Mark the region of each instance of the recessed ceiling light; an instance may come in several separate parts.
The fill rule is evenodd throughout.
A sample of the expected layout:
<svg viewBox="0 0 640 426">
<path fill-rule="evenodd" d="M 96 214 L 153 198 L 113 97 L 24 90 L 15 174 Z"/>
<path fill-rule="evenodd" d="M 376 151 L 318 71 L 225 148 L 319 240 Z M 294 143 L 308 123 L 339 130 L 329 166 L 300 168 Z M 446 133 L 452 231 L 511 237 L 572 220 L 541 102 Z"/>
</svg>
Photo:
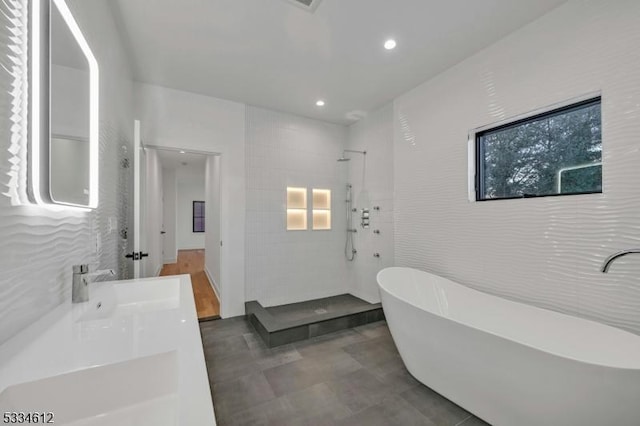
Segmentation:
<svg viewBox="0 0 640 426">
<path fill-rule="evenodd" d="M 185 154 L 185 151 L 184 150 L 180 150 L 179 153 L 181 154 Z"/>
<path fill-rule="evenodd" d="M 323 100 L 319 100 L 316 102 L 316 106 L 321 107 L 325 106 L 325 101 Z"/>
<path fill-rule="evenodd" d="M 384 44 L 384 48 L 388 50 L 393 50 L 397 45 L 396 41 L 393 39 L 387 39 Z"/>
</svg>

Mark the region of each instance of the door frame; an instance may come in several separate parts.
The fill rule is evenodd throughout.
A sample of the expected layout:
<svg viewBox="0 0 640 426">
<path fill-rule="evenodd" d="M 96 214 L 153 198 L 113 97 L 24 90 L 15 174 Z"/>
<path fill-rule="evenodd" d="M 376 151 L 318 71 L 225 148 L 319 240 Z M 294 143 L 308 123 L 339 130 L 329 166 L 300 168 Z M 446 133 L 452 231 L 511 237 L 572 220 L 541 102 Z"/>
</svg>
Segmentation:
<svg viewBox="0 0 640 426">
<path fill-rule="evenodd" d="M 142 181 L 145 177 L 141 168 L 144 162 L 144 174 L 146 174 L 146 165 L 145 146 L 142 140 L 141 133 L 141 121 L 136 119 L 134 122 L 134 179 L 133 214 L 134 218 L 133 229 L 133 255 L 132 259 L 133 263 L 134 279 L 141 279 L 141 268 L 142 270 L 141 259 L 136 259 L 136 253 L 141 253 L 143 249 L 142 244 L 142 238 L 144 234 L 141 225 L 142 222 L 141 217 L 143 213 L 142 190 Z"/>
</svg>

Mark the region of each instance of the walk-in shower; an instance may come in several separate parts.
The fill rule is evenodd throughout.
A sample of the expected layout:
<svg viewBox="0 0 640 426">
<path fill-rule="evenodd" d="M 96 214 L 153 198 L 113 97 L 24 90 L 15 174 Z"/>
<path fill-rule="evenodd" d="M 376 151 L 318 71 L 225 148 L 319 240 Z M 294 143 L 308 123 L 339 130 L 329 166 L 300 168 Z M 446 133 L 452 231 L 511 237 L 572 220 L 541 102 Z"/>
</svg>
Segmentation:
<svg viewBox="0 0 640 426">
<path fill-rule="evenodd" d="M 345 256 L 348 261 L 354 261 L 357 251 L 354 245 L 354 234 L 358 231 L 353 225 L 353 213 L 356 209 L 352 206 L 353 202 L 352 185 L 347 183 L 346 188 L 346 213 L 347 223 L 345 247 Z M 357 153 L 366 156 L 366 151 L 344 150 L 342 156 L 336 161 L 341 162 L 347 162 L 351 160 L 351 158 L 346 157 L 346 153 Z"/>
</svg>

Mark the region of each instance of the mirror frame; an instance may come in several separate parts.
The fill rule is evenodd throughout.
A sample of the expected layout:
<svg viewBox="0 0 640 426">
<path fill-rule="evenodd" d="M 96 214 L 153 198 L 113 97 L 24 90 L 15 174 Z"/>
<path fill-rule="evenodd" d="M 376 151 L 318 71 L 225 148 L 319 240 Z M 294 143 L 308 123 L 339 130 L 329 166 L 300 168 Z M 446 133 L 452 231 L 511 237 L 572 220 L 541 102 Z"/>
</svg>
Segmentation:
<svg viewBox="0 0 640 426">
<path fill-rule="evenodd" d="M 98 63 L 71 12 L 64 0 L 29 0 L 29 7 L 29 101 L 28 146 L 28 195 L 31 202 L 40 205 L 60 205 L 88 209 L 96 209 L 99 201 L 99 70 Z M 51 159 L 50 155 L 51 137 L 51 96 L 50 92 L 51 82 L 51 7 L 57 7 L 77 43 L 88 61 L 90 77 L 90 108 L 89 141 L 90 145 L 89 164 L 89 202 L 86 206 L 54 200 L 51 193 Z"/>
</svg>

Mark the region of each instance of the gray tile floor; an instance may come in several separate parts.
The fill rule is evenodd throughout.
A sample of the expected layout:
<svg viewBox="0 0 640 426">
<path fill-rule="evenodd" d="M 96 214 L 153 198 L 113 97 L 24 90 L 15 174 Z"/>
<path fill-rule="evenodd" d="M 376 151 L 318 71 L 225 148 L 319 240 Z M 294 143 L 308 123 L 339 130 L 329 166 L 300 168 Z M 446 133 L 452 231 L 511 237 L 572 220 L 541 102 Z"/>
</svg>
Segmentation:
<svg viewBox="0 0 640 426">
<path fill-rule="evenodd" d="M 200 323 L 202 338 L 218 425 L 328 425 L 371 426 L 376 425 L 479 426 L 485 423 L 415 380 L 405 369 L 384 321 L 370 324 L 271 349 L 267 348 L 249 323 L 243 317 Z"/>
</svg>

